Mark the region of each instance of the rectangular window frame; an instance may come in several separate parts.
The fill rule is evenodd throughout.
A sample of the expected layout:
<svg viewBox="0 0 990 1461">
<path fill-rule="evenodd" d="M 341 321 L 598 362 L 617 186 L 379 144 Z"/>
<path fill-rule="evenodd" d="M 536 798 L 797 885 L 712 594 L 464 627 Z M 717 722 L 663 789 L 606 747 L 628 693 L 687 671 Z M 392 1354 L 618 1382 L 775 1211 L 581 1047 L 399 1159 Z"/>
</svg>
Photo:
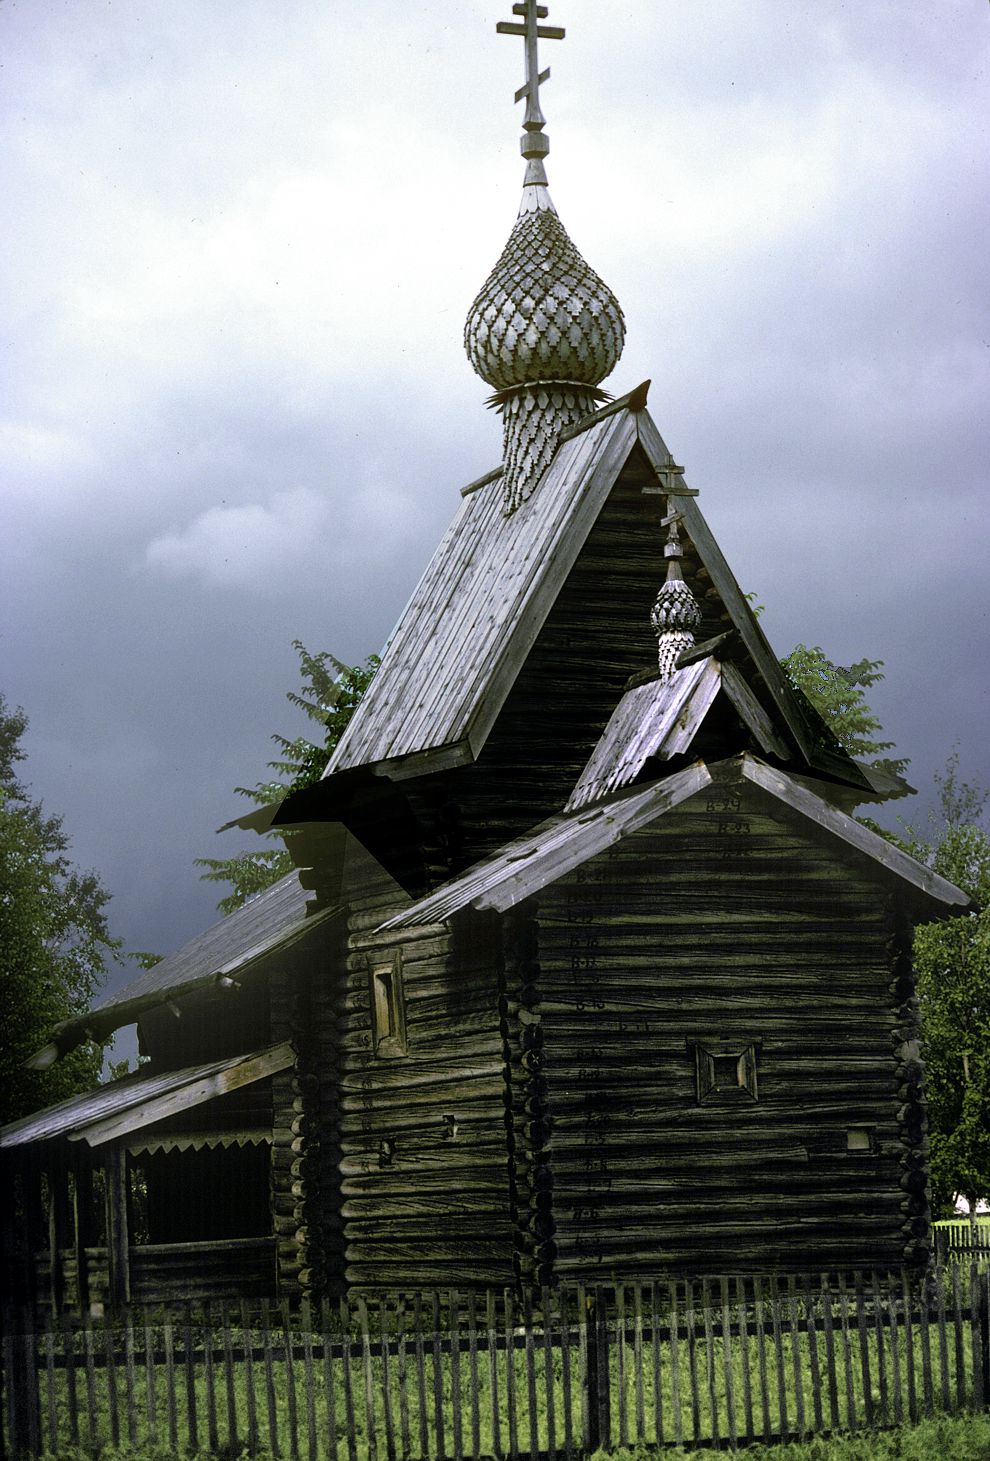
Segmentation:
<svg viewBox="0 0 990 1461">
<path fill-rule="evenodd" d="M 373 1053 L 377 1058 L 394 1059 L 407 1055 L 407 1043 L 401 950 L 397 950 L 388 962 L 373 963 L 370 970 L 369 989 Z"/>
</svg>

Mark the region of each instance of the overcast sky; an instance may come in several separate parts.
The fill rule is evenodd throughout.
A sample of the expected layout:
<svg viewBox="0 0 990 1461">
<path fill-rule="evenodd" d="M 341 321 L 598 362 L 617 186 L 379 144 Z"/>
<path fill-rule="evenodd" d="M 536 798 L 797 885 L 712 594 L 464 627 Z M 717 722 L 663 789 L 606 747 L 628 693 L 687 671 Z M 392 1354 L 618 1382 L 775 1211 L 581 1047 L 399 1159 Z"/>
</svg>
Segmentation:
<svg viewBox="0 0 990 1461">
<path fill-rule="evenodd" d="M 28 778 L 51 811 L 63 813 L 77 862 L 97 870 L 112 893 L 112 926 L 130 947 L 168 952 L 213 921 L 218 889 L 199 880 L 193 857 L 237 852 L 245 838 L 213 830 L 248 807 L 231 789 L 263 777 L 272 733 L 306 728 L 283 695 L 298 683 L 293 638 L 353 661 L 381 647 L 459 499 L 457 488 L 497 464 L 501 434 L 460 343 L 465 312 L 507 238 L 519 200 L 522 42 L 494 34 L 510 0 L 286 0 L 0 0 L 0 153 L 4 160 L 0 326 L 0 487 L 4 525 L 0 689 L 30 715 Z M 923 792 L 958 740 L 965 767 L 990 776 L 987 727 L 988 80 L 990 5 L 973 0 L 555 0 L 550 16 L 569 36 L 544 45 L 551 195 L 576 245 L 619 296 L 628 324 L 626 353 L 608 384 L 617 394 L 652 376 L 650 407 L 742 585 L 758 594 L 775 649 L 819 642 L 834 659 L 883 658 L 888 677 L 871 698 Z"/>
</svg>

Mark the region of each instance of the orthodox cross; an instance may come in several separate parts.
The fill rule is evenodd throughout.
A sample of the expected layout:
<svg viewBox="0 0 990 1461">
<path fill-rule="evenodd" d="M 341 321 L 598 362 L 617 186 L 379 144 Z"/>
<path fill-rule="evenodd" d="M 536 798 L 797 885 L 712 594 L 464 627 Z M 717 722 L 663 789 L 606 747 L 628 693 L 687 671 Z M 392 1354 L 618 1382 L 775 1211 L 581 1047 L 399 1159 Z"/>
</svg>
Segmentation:
<svg viewBox="0 0 990 1461">
<path fill-rule="evenodd" d="M 498 33 L 524 37 L 526 44 L 526 82 L 515 94 L 516 103 L 525 97 L 527 105 L 523 126 L 526 133 L 540 133 L 545 125 L 545 119 L 540 106 L 539 87 L 550 78 L 550 68 L 540 71 L 538 56 L 538 39 L 562 39 L 566 36 L 564 28 L 539 24 L 548 14 L 548 8 L 534 0 L 523 0 L 513 5 L 513 14 L 523 18 L 523 22 L 498 22 L 496 28 Z"/>
</svg>

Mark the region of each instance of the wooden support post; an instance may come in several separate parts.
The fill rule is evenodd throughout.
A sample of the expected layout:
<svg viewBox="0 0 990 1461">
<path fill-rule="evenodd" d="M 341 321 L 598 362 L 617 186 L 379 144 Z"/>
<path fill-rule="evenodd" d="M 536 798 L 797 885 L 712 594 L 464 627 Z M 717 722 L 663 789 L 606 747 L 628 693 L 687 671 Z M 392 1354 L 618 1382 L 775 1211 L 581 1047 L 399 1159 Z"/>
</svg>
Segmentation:
<svg viewBox="0 0 990 1461">
<path fill-rule="evenodd" d="M 95 1217 L 92 1167 L 87 1158 L 75 1169 L 73 1199 L 73 1222 L 77 1280 L 77 1300 L 80 1314 L 89 1312 L 90 1302 L 89 1274 L 87 1248 L 95 1245 Z"/>
<path fill-rule="evenodd" d="M 16 1461 L 22 1457 L 41 1455 L 42 1450 L 41 1433 L 41 1402 L 37 1371 L 32 1311 L 24 1307 L 4 1309 L 3 1318 L 3 1365 L 5 1385 L 5 1407 L 7 1411 L 7 1433 L 11 1457 Z"/>
<path fill-rule="evenodd" d="M 108 1151 L 106 1159 L 107 1194 L 107 1239 L 111 1303 L 116 1309 L 130 1302 L 129 1226 L 128 1218 L 127 1155 L 123 1145 L 115 1144 Z"/>
<path fill-rule="evenodd" d="M 589 1452 L 610 1445 L 611 1431 L 608 1330 L 608 1300 L 600 1288 L 586 1293 L 588 1342 L 587 1349 L 587 1413 L 588 1421 L 586 1443 Z"/>
<path fill-rule="evenodd" d="M 63 1152 L 52 1152 L 48 1170 L 48 1243 L 50 1262 L 50 1296 L 52 1311 L 56 1316 L 61 1313 L 65 1298 L 64 1251 L 68 1243 L 69 1233 L 68 1170 Z"/>
</svg>

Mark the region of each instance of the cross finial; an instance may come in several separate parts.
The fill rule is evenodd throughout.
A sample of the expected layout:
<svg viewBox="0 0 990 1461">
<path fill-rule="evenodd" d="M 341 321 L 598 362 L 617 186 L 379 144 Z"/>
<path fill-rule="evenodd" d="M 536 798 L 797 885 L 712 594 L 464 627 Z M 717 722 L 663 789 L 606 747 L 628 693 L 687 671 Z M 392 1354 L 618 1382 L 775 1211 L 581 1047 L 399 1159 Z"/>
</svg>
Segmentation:
<svg viewBox="0 0 990 1461">
<path fill-rule="evenodd" d="M 546 156 L 549 150 L 549 141 L 543 134 L 545 119 L 540 104 L 539 87 L 550 78 L 550 69 L 539 70 L 538 39 L 562 39 L 566 36 L 564 28 L 539 24 L 548 14 L 547 6 L 538 4 L 536 0 L 523 0 L 513 5 L 513 14 L 522 17 L 522 22 L 498 22 L 496 28 L 498 33 L 524 37 L 526 48 L 526 82 L 515 94 L 515 101 L 526 100 L 526 110 L 523 124 L 524 134 L 521 140 L 522 155 L 528 159 L 539 160 Z"/>
</svg>

